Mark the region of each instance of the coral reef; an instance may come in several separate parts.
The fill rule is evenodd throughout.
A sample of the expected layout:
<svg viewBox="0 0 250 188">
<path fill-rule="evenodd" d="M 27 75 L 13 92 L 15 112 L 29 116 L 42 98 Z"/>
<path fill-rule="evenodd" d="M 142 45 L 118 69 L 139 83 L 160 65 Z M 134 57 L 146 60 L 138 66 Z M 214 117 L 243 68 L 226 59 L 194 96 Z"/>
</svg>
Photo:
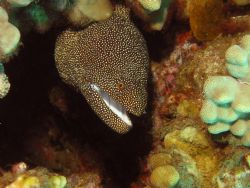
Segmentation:
<svg viewBox="0 0 250 188">
<path fill-rule="evenodd" d="M 27 170 L 21 173 L 9 172 L 5 172 L 1 178 L 0 179 L 0 185 L 1 187 L 12 188 L 28 188 L 32 187 L 37 188 L 41 187 L 56 188 L 62 188 L 66 187 L 67 183 L 67 181 L 66 177 L 53 173 L 49 172 L 47 169 L 38 167 L 33 169 Z"/>
<path fill-rule="evenodd" d="M 204 45 L 200 45 L 186 37 L 183 43 L 178 40 L 172 53 L 159 63 L 153 63 L 152 69 L 155 86 L 154 126 L 152 131 L 154 138 L 153 148 L 146 162 L 141 174 L 140 180 L 131 185 L 135 187 L 164 187 L 164 186 L 155 185 L 155 180 L 150 178 L 154 169 L 164 166 L 169 165 L 173 166 L 179 174 L 179 180 L 175 187 L 248 187 L 249 178 L 249 168 L 247 164 L 248 150 L 241 145 L 247 146 L 248 142 L 248 100 L 249 86 L 245 83 L 229 76 L 226 65 L 227 61 L 225 54 L 229 47 L 240 42 L 246 33 L 241 33 L 231 36 L 220 36 Z M 199 116 L 207 123 L 213 125 L 206 125 L 201 121 Z M 232 134 L 224 132 L 229 130 Z M 213 132 L 213 137 L 208 134 Z M 204 95 L 206 100 L 202 101 Z"/>
<path fill-rule="evenodd" d="M 249 39 L 249 35 L 244 35 L 242 38 L 240 43 L 241 47 L 237 45 L 233 45 L 228 48 L 225 53 L 225 59 L 227 64 L 227 68 L 229 72 L 233 77 L 227 76 L 215 76 L 209 77 L 206 81 L 204 85 L 204 92 L 206 100 L 203 103 L 200 115 L 202 120 L 207 123 L 213 125 L 209 125 L 208 130 L 211 134 L 218 134 L 229 131 L 234 135 L 238 137 L 242 137 L 239 143 L 245 146 L 250 146 L 249 129 L 249 114 L 250 110 L 249 108 L 250 104 L 249 102 L 250 88 L 248 84 L 237 80 L 232 77 L 239 78 L 246 81 L 249 74 L 248 69 L 248 53 L 250 44 Z"/>
<path fill-rule="evenodd" d="M 250 80 L 249 64 L 250 44 L 250 35 L 247 35 L 243 36 L 240 42 L 240 45 L 233 45 L 229 47 L 225 54 L 225 58 L 227 63 L 227 69 L 228 71 L 233 77 L 238 78 L 239 78 L 244 81 L 249 82 Z"/>
</svg>

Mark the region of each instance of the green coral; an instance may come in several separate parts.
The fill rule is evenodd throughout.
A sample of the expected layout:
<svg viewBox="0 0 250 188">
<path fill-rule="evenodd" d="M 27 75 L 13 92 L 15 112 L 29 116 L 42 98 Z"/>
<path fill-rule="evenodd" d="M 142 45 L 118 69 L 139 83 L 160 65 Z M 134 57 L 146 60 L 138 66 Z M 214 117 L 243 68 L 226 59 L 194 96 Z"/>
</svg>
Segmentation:
<svg viewBox="0 0 250 188">
<path fill-rule="evenodd" d="M 40 24 L 48 22 L 48 18 L 49 19 L 47 14 L 44 9 L 44 8 L 37 4 L 32 5 L 27 11 L 27 14 L 30 15 L 31 19 L 36 23 Z"/>
<path fill-rule="evenodd" d="M 249 72 L 249 68 L 250 44 L 250 35 L 246 35 L 242 37 L 242 38 L 239 45 L 233 45 L 228 48 L 225 54 L 226 64 L 228 72 L 234 77 L 237 78 L 241 78 L 241 79 L 249 76 L 250 70 Z"/>
<path fill-rule="evenodd" d="M 49 188 L 64 188 L 66 186 L 67 182 L 66 178 L 64 176 L 54 175 L 55 176 L 51 176 L 49 179 Z"/>
<path fill-rule="evenodd" d="M 5 187 L 8 188 L 40 188 L 40 182 L 38 178 L 39 177 L 33 176 L 28 176 L 22 175 L 18 177 L 14 182 L 7 186 Z"/>
<path fill-rule="evenodd" d="M 245 146 L 250 146 L 250 109 L 250 87 L 247 83 L 237 82 L 234 78 L 227 76 L 212 76 L 205 81 L 204 88 L 205 100 L 201 109 L 200 114 L 201 119 L 206 123 L 211 125 L 208 126 L 208 132 L 212 134 L 219 134 L 225 132 L 230 131 L 234 136 L 241 137 L 240 143 Z"/>
<path fill-rule="evenodd" d="M 139 2 L 143 7 L 144 8 L 147 10 L 151 11 L 152 12 L 160 9 L 161 5 L 161 0 L 139 0 Z"/>
</svg>

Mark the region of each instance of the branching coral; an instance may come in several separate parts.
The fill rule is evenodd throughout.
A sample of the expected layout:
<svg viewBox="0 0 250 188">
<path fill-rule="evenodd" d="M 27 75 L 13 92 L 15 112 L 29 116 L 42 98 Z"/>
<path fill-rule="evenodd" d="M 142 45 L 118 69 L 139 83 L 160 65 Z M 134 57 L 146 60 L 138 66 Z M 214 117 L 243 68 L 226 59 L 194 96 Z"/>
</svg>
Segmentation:
<svg viewBox="0 0 250 188">
<path fill-rule="evenodd" d="M 229 72 L 233 77 L 242 79 L 242 80 L 250 82 L 250 71 L 249 67 L 250 55 L 250 35 L 246 35 L 242 37 L 242 38 L 239 45 L 232 45 L 231 48 L 230 46 L 226 52 L 225 57 L 227 63 L 226 65 Z"/>
<path fill-rule="evenodd" d="M 206 100 L 204 102 L 200 114 L 201 118 L 204 122 L 213 125 L 209 125 L 208 130 L 211 134 L 217 134 L 229 131 L 234 135 L 238 137 L 242 137 L 241 144 L 245 146 L 250 146 L 250 126 L 249 122 L 250 116 L 250 87 L 249 83 L 245 82 L 237 81 L 236 79 L 229 76 L 210 76 L 206 81 L 204 85 L 204 92 Z M 230 74 L 236 78 L 240 78 L 247 81 L 250 74 L 248 66 L 249 61 L 250 47 L 250 35 L 243 36 L 241 41 L 240 46 L 236 45 L 229 47 L 225 54 L 225 58 L 227 63 L 227 67 Z"/>
<path fill-rule="evenodd" d="M 200 114 L 203 121 L 209 124 L 208 131 L 212 134 L 218 134 L 223 132 L 230 131 L 233 135 L 242 137 L 242 144 L 246 146 L 250 146 L 250 138 L 247 136 L 250 129 L 250 124 L 248 123 L 250 108 L 250 86 L 242 83 L 237 82 L 234 78 L 227 76 L 215 76 L 208 78 L 204 85 L 204 91 L 206 99 L 203 104 Z"/>
</svg>

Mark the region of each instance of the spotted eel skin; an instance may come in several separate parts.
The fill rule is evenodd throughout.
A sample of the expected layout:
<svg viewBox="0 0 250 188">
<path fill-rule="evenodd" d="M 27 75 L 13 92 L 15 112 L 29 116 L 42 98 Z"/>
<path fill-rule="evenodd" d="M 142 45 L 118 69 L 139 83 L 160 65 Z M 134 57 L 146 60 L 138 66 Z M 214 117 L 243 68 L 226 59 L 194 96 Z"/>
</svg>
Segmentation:
<svg viewBox="0 0 250 188">
<path fill-rule="evenodd" d="M 117 132 L 123 134 L 129 131 L 132 127 L 132 123 L 129 117 L 128 113 L 139 116 L 144 112 L 147 104 L 147 86 L 149 66 L 149 58 L 146 43 L 142 35 L 130 19 L 128 10 L 123 7 L 117 7 L 111 17 L 105 21 L 94 23 L 81 31 L 75 31 L 72 29 L 68 29 L 60 34 L 56 41 L 55 54 L 56 67 L 61 77 L 66 83 L 71 85 L 79 91 L 80 91 L 96 114 L 111 128 Z"/>
</svg>

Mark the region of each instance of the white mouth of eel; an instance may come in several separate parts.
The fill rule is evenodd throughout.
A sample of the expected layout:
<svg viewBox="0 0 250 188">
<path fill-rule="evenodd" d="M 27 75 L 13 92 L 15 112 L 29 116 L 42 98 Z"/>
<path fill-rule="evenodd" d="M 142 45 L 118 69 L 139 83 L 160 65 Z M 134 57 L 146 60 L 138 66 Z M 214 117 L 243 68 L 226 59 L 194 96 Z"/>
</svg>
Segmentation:
<svg viewBox="0 0 250 188">
<path fill-rule="evenodd" d="M 117 102 L 104 91 L 96 85 L 95 84 L 91 84 L 91 88 L 99 94 L 106 105 L 109 109 L 123 121 L 127 125 L 131 127 L 132 125 L 132 123 L 129 117 L 128 117 L 126 109 L 123 106 Z"/>
</svg>

